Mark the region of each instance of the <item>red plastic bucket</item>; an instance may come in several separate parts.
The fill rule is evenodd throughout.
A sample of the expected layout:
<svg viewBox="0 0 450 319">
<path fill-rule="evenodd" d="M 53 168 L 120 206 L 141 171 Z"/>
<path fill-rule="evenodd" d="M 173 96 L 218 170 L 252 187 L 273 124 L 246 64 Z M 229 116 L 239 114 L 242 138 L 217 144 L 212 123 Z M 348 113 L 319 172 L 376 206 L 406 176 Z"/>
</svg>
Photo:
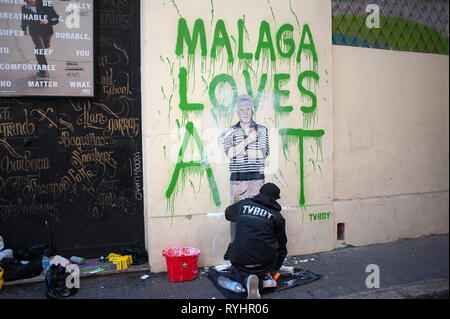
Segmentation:
<svg viewBox="0 0 450 319">
<path fill-rule="evenodd" d="M 176 282 L 184 281 L 188 281 L 192 280 L 196 278 L 198 273 L 198 257 L 200 253 L 199 249 L 191 247 L 172 247 L 170 248 L 165 248 L 162 253 L 166 260 L 169 280 Z"/>
</svg>

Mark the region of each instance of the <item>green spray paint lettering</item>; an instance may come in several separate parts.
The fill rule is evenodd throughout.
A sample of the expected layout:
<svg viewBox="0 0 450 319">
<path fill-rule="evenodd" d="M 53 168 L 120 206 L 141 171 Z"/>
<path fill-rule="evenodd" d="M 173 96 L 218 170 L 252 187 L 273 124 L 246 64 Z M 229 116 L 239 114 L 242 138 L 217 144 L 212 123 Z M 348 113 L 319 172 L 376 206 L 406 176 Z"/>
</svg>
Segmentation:
<svg viewBox="0 0 450 319">
<path fill-rule="evenodd" d="M 318 58 L 312 35 L 310 28 L 308 24 L 305 24 L 303 28 L 302 33 L 301 39 L 297 56 L 297 62 L 300 63 L 301 61 L 302 51 L 306 50 L 310 51 L 315 66 L 318 61 Z M 307 35 L 309 43 L 305 43 L 306 37 Z"/>
<path fill-rule="evenodd" d="M 225 25 L 224 21 L 222 20 L 218 20 L 216 24 L 213 41 L 211 49 L 211 58 L 215 59 L 216 57 L 217 52 L 217 47 L 221 47 L 221 48 L 225 47 L 228 55 L 228 62 L 233 64 L 234 60 L 234 59 L 230 41 Z"/>
<path fill-rule="evenodd" d="M 274 47 L 271 34 L 270 26 L 268 22 L 266 21 L 262 21 L 260 26 L 259 37 L 257 47 L 255 54 L 255 59 L 259 61 L 262 49 L 268 49 L 270 54 L 270 57 L 271 61 L 275 61 L 276 59 Z"/>
<path fill-rule="evenodd" d="M 300 196 L 299 203 L 301 207 L 305 204 L 304 179 L 304 138 L 309 137 L 316 138 L 320 138 L 324 136 L 325 132 L 324 130 L 311 130 L 295 129 L 290 128 L 286 129 L 280 129 L 279 134 L 284 138 L 297 138 L 299 146 L 300 176 Z"/>
<path fill-rule="evenodd" d="M 246 88 L 247 90 L 247 94 L 253 97 L 254 101 L 255 112 L 256 111 L 257 111 L 260 100 L 263 92 L 266 86 L 267 81 L 268 77 L 266 73 L 262 74 L 256 97 L 254 97 L 252 88 L 250 75 L 248 71 L 244 69 L 243 74 L 243 75 L 245 79 Z"/>
<path fill-rule="evenodd" d="M 181 147 L 179 153 L 177 163 L 175 167 L 174 172 L 172 176 L 171 181 L 166 191 L 166 197 L 169 201 L 174 194 L 175 187 L 178 181 L 179 177 L 181 171 L 188 168 L 193 168 L 197 167 L 202 170 L 206 171 L 207 177 L 214 202 L 217 207 L 221 205 L 220 197 L 217 186 L 212 169 L 207 158 L 202 142 L 194 125 L 191 121 L 186 124 L 186 133 Z M 193 138 L 196 145 L 201 155 L 201 161 L 194 161 L 184 162 L 184 156 L 191 138 Z"/>
<path fill-rule="evenodd" d="M 220 74 L 213 78 L 213 79 L 209 86 L 209 94 L 210 100 L 214 108 L 220 112 L 229 114 L 233 114 L 234 106 L 237 100 L 238 94 L 237 86 L 235 81 L 233 77 L 229 75 L 225 74 Z M 219 102 L 216 96 L 216 88 L 221 84 L 228 84 L 231 88 L 233 94 L 233 98 L 229 104 L 225 106 Z"/>
<path fill-rule="evenodd" d="M 238 35 L 232 39 L 238 39 L 236 56 L 240 60 L 249 60 L 253 59 L 259 61 L 262 55 L 269 58 L 273 62 L 277 60 L 276 50 L 281 58 L 290 58 L 294 55 L 296 48 L 295 42 L 293 37 L 294 27 L 288 23 L 282 25 L 277 31 L 274 44 L 270 25 L 267 21 L 263 20 L 260 25 L 257 45 L 254 55 L 250 52 L 245 52 L 245 39 L 244 34 L 246 30 L 245 25 L 245 20 L 239 18 L 237 22 L 238 30 Z M 178 19 L 178 31 L 175 52 L 177 56 L 182 56 L 184 52 L 184 45 L 186 44 L 189 55 L 194 55 L 196 51 L 198 43 L 200 42 L 200 54 L 205 59 L 208 53 L 205 25 L 202 19 L 197 19 L 194 24 L 192 32 L 190 32 L 187 21 L 183 18 Z M 230 40 L 231 35 L 229 35 L 225 22 L 221 19 L 216 22 L 213 39 L 210 52 L 211 58 L 216 59 L 218 50 L 225 48 L 228 56 L 228 62 L 233 63 L 235 59 Z M 296 62 L 300 64 L 303 52 L 312 58 L 315 73 L 316 72 L 318 57 L 311 30 L 308 24 L 304 24 L 302 31 L 301 40 L 298 46 L 298 50 L 296 58 Z"/>
<path fill-rule="evenodd" d="M 293 35 L 294 27 L 290 24 L 283 24 L 279 29 L 276 35 L 276 42 L 278 51 L 281 57 L 286 58 L 291 58 L 293 54 L 295 51 L 295 42 L 293 39 Z M 287 51 L 283 51 L 283 47 L 287 48 Z"/>
<path fill-rule="evenodd" d="M 241 60 L 252 60 L 253 56 L 253 54 L 249 52 L 244 52 L 244 38 L 245 22 L 243 19 L 239 19 L 238 22 L 239 41 L 238 42 L 238 58 Z"/>
<path fill-rule="evenodd" d="M 180 68 L 179 77 L 179 95 L 180 99 L 179 108 L 184 111 L 199 111 L 204 109 L 204 105 L 199 103 L 188 103 L 187 92 L 187 86 L 188 88 L 187 81 L 187 69 L 183 67 Z"/>
<path fill-rule="evenodd" d="M 304 113 L 311 113 L 315 111 L 317 106 L 317 98 L 315 94 L 307 89 L 303 86 L 303 81 L 306 79 L 311 78 L 318 82 L 319 80 L 319 76 L 316 72 L 312 71 L 304 71 L 299 75 L 298 80 L 298 87 L 300 91 L 302 94 L 310 97 L 312 101 L 312 105 L 308 107 L 306 106 L 302 106 L 300 110 Z"/>
<path fill-rule="evenodd" d="M 180 18 L 178 22 L 178 32 L 175 52 L 177 56 L 182 56 L 184 51 L 184 43 L 186 43 L 188 50 L 188 55 L 194 55 L 197 45 L 199 39 L 200 37 L 201 56 L 205 57 L 207 56 L 207 52 L 206 35 L 205 30 L 204 23 L 202 19 L 196 19 L 193 30 L 192 38 L 186 21 L 184 18 Z"/>
<path fill-rule="evenodd" d="M 311 221 L 322 220 L 326 220 L 330 219 L 331 212 L 320 212 L 322 213 L 317 213 L 309 214 L 310 220 Z"/>
<path fill-rule="evenodd" d="M 279 113 L 282 112 L 292 112 L 293 110 L 293 106 L 282 106 L 280 105 L 282 97 L 287 98 L 289 98 L 290 92 L 291 91 L 286 90 L 282 90 L 280 89 L 280 85 L 290 79 L 290 75 L 288 74 L 275 74 L 274 79 L 274 103 L 273 103 L 275 110 L 275 112 Z"/>
<path fill-rule="evenodd" d="M 290 90 L 283 90 L 279 87 L 283 84 L 290 80 L 290 74 L 281 73 L 279 74 L 275 74 L 274 79 L 274 106 L 275 112 L 280 113 L 288 113 L 293 111 L 293 106 L 281 106 L 280 104 L 282 98 L 289 98 L 290 94 Z M 297 83 L 298 83 L 298 87 L 302 95 L 305 95 L 310 97 L 312 101 L 312 105 L 308 107 L 309 106 L 301 106 L 301 111 L 304 113 L 311 113 L 315 111 L 317 107 L 317 97 L 315 93 L 311 91 L 304 87 L 303 82 L 305 80 L 313 79 L 317 81 L 319 80 L 319 76 L 316 72 L 312 71 L 304 71 L 299 75 Z"/>
</svg>

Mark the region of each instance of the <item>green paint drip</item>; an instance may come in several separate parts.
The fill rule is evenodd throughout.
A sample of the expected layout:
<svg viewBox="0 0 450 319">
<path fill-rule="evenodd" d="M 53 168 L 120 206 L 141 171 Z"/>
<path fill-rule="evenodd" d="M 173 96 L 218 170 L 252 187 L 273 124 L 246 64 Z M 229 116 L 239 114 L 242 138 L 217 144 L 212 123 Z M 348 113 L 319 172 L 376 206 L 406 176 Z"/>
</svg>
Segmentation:
<svg viewBox="0 0 450 319">
<path fill-rule="evenodd" d="M 301 68 L 302 57 L 306 58 L 309 65 L 309 69 L 315 71 L 313 72 L 318 73 L 318 57 L 315 46 L 312 34 L 309 25 L 305 24 L 303 27 L 301 39 L 296 59 L 299 70 L 297 71 L 301 72 Z M 308 42 L 306 41 L 308 37 Z"/>
<path fill-rule="evenodd" d="M 289 4 L 291 13 L 292 13 L 296 20 L 296 22 L 300 33 L 301 27 L 301 26 L 298 18 L 292 7 L 292 3 L 291 1 L 293 0 L 289 0 Z"/>
<path fill-rule="evenodd" d="M 170 75 L 172 81 L 171 85 L 172 85 L 170 94 L 165 91 L 163 86 L 161 86 L 161 91 L 163 95 L 163 99 L 167 101 L 168 103 L 168 121 L 170 125 L 171 119 L 171 112 L 173 108 L 172 106 L 172 102 L 174 95 L 176 84 L 174 74 L 174 63 L 171 62 L 169 58 L 164 59 L 161 55 L 160 59 L 163 64 L 167 69 L 166 62 L 167 62 Z"/>
<path fill-rule="evenodd" d="M 177 5 L 174 0 L 171 0 L 172 5 L 173 5 L 177 12 L 180 17 L 181 15 Z"/>
<path fill-rule="evenodd" d="M 264 73 L 261 77 L 256 97 L 254 96 L 251 82 L 251 78 L 249 73 L 246 69 L 245 71 L 244 69 L 243 74 L 245 81 L 247 93 L 254 99 L 254 105 L 255 111 L 257 111 L 262 95 L 263 92 L 266 86 L 267 80 L 267 74 Z"/>
<path fill-rule="evenodd" d="M 164 91 L 164 87 L 162 85 L 161 87 L 161 91 L 163 95 L 163 99 L 167 101 L 168 99 Z"/>
<path fill-rule="evenodd" d="M 194 119 L 197 119 L 201 117 L 203 113 L 203 110 L 183 110 L 181 114 L 181 116 L 182 120 L 181 125 L 184 125 L 190 121 Z"/>
<path fill-rule="evenodd" d="M 195 192 L 195 187 L 192 181 L 193 180 L 189 180 L 190 185 L 193 190 L 195 196 L 195 194 L 196 190 Z"/>
<path fill-rule="evenodd" d="M 230 126 L 232 119 L 234 115 L 234 110 L 235 104 L 237 100 L 238 94 L 237 86 L 235 81 L 233 77 L 227 74 L 220 74 L 215 77 L 211 82 L 209 88 L 209 94 L 210 100 L 213 106 L 211 111 L 216 122 L 219 127 Z"/>
<path fill-rule="evenodd" d="M 270 0 L 267 0 L 267 2 L 271 11 L 272 16 L 275 24 L 275 30 L 276 28 L 276 20 L 274 12 L 270 2 Z"/>
<path fill-rule="evenodd" d="M 305 194 L 304 179 L 305 175 L 304 170 L 304 138 L 315 138 L 316 143 L 319 143 L 317 139 L 321 138 L 325 134 L 325 130 L 314 130 L 292 129 L 280 129 L 278 133 L 282 136 L 283 154 L 286 154 L 285 148 L 288 148 L 289 144 L 293 143 L 292 139 L 296 139 L 298 143 L 300 168 L 300 184 L 299 205 L 301 206 L 305 205 Z M 321 143 L 320 146 L 321 149 Z"/>
<path fill-rule="evenodd" d="M 289 117 L 290 115 L 290 113 L 286 112 L 275 112 L 274 115 L 274 124 L 277 129 L 280 125 L 280 121 L 282 121 L 284 119 Z"/>
<path fill-rule="evenodd" d="M 290 147 L 293 146 L 297 146 L 298 144 L 298 139 L 296 136 L 282 135 L 282 146 L 283 154 L 284 158 L 290 162 L 291 162 L 296 166 L 297 166 L 297 162 L 291 158 L 290 151 Z"/>
<path fill-rule="evenodd" d="M 295 43 L 293 34 L 294 28 L 291 24 L 285 24 L 281 26 L 276 35 L 276 45 L 281 57 L 281 63 L 291 65 L 291 59 L 295 51 Z"/>
<path fill-rule="evenodd" d="M 177 138 L 180 139 L 181 137 L 181 124 L 179 120 L 180 119 L 176 119 L 176 122 L 175 120 L 177 127 Z"/>
<path fill-rule="evenodd" d="M 210 0 L 211 8 L 211 26 L 212 26 L 214 19 L 214 5 L 213 0 Z"/>
<path fill-rule="evenodd" d="M 288 184 L 288 183 L 281 170 L 280 168 L 278 171 L 278 172 L 281 177 L 285 183 L 287 186 Z"/>
<path fill-rule="evenodd" d="M 203 83 L 205 87 L 205 88 L 202 93 L 202 95 L 205 95 L 209 90 L 209 85 L 205 78 L 204 77 L 203 75 L 201 78 Z"/>
<path fill-rule="evenodd" d="M 191 93 L 194 93 L 195 86 L 196 82 L 195 67 L 196 62 L 195 61 L 196 57 L 195 54 L 188 54 L 187 63 L 188 72 L 187 73 L 187 83 L 191 83 Z M 190 80 L 192 77 L 192 83 Z"/>
<path fill-rule="evenodd" d="M 224 21 L 221 19 L 217 21 L 215 29 L 214 36 L 213 40 L 210 54 L 211 58 L 215 58 L 217 53 L 217 48 L 221 49 L 221 51 L 225 48 L 227 52 L 228 56 L 228 62 L 233 65 L 234 59 L 230 41 L 226 28 Z"/>
<path fill-rule="evenodd" d="M 274 104 L 275 113 L 289 113 L 293 111 L 293 106 L 281 106 L 281 101 L 283 98 L 288 99 L 290 94 L 290 90 L 282 90 L 280 87 L 288 82 L 290 78 L 290 74 L 280 73 L 282 74 L 275 74 L 274 79 L 274 99 L 273 106 Z"/>
<path fill-rule="evenodd" d="M 254 58 L 259 62 L 258 66 L 258 70 L 262 70 L 261 71 L 271 69 L 273 75 L 276 71 L 276 59 L 274 46 L 271 34 L 270 25 L 267 21 L 262 21 L 260 26 L 258 42 Z M 260 58 L 262 54 L 262 59 Z"/>
<path fill-rule="evenodd" d="M 311 100 L 312 106 L 301 106 L 301 110 L 303 114 L 303 127 L 308 128 L 313 127 L 317 121 L 318 114 L 317 109 L 317 97 L 315 92 L 317 92 L 317 87 L 313 83 L 319 82 L 319 76 L 316 72 L 312 71 L 303 71 L 299 76 L 298 80 L 297 85 L 299 89 L 302 94 L 302 102 L 308 96 Z M 304 80 L 306 80 L 307 85 L 306 88 L 303 84 Z"/>
<path fill-rule="evenodd" d="M 302 215 L 302 226 L 304 223 L 304 218 L 306 211 L 307 213 L 306 205 L 301 205 L 300 208 Z"/>
<path fill-rule="evenodd" d="M 181 173 L 181 184 L 183 189 L 186 182 L 187 174 L 201 175 L 206 172 L 213 200 L 216 206 L 219 207 L 221 203 L 220 197 L 215 179 L 201 140 L 193 123 L 190 122 L 186 124 L 186 133 L 184 137 L 172 178 L 165 194 L 167 201 L 167 208 L 171 213 L 172 217 L 174 214 L 174 205 L 175 197 L 178 192 L 178 180 Z M 201 156 L 201 161 L 194 161 L 184 162 L 184 157 L 190 141 L 192 138 Z"/>
<path fill-rule="evenodd" d="M 181 67 L 179 74 L 179 90 L 180 102 L 179 107 L 182 111 L 183 125 L 188 118 L 188 113 L 194 113 L 197 117 L 203 111 L 204 105 L 200 103 L 188 103 L 187 91 L 188 83 L 187 85 L 188 78 L 187 80 L 188 74 L 186 68 Z"/>
</svg>

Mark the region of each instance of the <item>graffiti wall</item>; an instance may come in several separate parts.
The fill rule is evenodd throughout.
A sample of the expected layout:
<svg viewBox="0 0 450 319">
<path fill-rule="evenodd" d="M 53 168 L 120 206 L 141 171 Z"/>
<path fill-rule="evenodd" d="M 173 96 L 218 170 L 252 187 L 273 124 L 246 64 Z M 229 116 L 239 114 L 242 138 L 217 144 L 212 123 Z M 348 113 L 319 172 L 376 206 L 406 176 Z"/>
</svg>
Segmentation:
<svg viewBox="0 0 450 319">
<path fill-rule="evenodd" d="M 305 236 L 313 238 L 314 245 L 327 245 L 323 229 L 328 227 L 332 239 L 332 102 L 331 75 L 331 8 L 327 1 L 275 1 L 267 0 L 233 1 L 204 0 L 200 1 L 154 0 L 142 5 L 142 14 L 150 18 L 144 22 L 143 74 L 145 174 L 147 195 L 151 207 L 146 211 L 150 221 L 150 244 L 153 248 L 152 268 L 158 267 L 160 247 L 172 244 L 200 245 L 205 253 L 203 258 L 222 258 L 228 239 L 227 224 L 222 212 L 230 204 L 239 199 L 250 196 L 265 182 L 275 182 L 282 190 L 280 202 L 284 208 L 283 213 L 288 220 L 292 252 L 306 251 L 312 242 L 305 244 Z"/>
<path fill-rule="evenodd" d="M 95 56 L 96 98 L 0 98 L 0 232 L 8 248 L 19 249 L 42 243 L 48 243 L 55 253 L 69 256 L 73 254 L 88 257 L 104 255 L 116 249 L 144 246 L 141 122 L 139 34 L 139 3 L 135 1 L 96 1 L 95 13 L 96 39 Z M 78 80 L 84 66 L 80 64 L 65 70 Z M 53 38 L 56 51 L 61 40 Z M 55 26 L 55 33 L 59 30 L 60 26 Z M 20 21 L 15 27 L 20 28 Z"/>
</svg>

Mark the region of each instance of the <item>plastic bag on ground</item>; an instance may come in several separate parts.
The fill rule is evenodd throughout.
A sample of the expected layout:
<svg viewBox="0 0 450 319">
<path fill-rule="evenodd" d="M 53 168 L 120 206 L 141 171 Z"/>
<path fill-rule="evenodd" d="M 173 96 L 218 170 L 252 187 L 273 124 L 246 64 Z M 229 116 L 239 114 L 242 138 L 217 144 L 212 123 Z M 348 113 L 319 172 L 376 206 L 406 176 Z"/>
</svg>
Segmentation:
<svg viewBox="0 0 450 319">
<path fill-rule="evenodd" d="M 124 252 L 125 255 L 131 255 L 132 257 L 132 262 L 134 262 L 130 265 L 139 265 L 148 262 L 148 256 L 147 251 L 143 248 L 128 248 L 130 249 L 125 249 Z"/>
<path fill-rule="evenodd" d="M 5 249 L 7 250 L 0 251 L 0 262 L 2 259 L 9 258 L 13 258 L 13 251 L 10 249 Z"/>
<path fill-rule="evenodd" d="M 47 252 L 47 256 L 51 256 L 51 252 L 48 247 L 49 245 L 46 243 L 42 243 L 44 244 L 41 244 L 30 246 L 24 249 L 18 250 L 14 250 L 14 258 L 17 260 L 25 260 L 30 261 L 38 257 L 41 257 L 44 252 Z"/>
<path fill-rule="evenodd" d="M 56 265 L 52 264 L 47 272 L 45 276 L 46 288 L 46 297 L 53 299 L 59 299 L 69 297 L 74 295 L 78 292 L 78 288 L 68 288 L 66 283 L 66 279 L 71 274 L 65 270 L 67 269 L 60 264 Z"/>
<path fill-rule="evenodd" d="M 0 261 L 0 265 L 4 270 L 3 278 L 5 282 L 8 281 L 13 281 L 22 279 L 26 279 L 38 276 L 42 273 L 41 257 L 37 257 L 29 262 L 28 264 L 23 264 L 17 260 L 12 258 L 5 258 Z"/>
</svg>

